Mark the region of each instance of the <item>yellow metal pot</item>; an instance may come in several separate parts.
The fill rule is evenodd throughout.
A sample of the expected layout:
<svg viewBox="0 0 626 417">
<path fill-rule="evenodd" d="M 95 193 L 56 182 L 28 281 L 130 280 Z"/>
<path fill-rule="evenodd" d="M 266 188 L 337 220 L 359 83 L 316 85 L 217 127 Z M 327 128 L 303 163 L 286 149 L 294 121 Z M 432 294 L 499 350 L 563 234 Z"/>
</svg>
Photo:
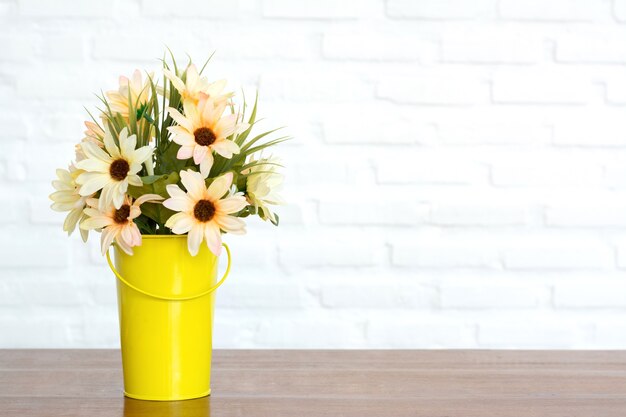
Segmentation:
<svg viewBox="0 0 626 417">
<path fill-rule="evenodd" d="M 214 292 L 224 281 L 230 271 L 231 259 L 229 248 L 224 244 L 228 257 L 228 264 L 224 276 L 217 282 L 218 258 L 203 244 L 195 258 L 189 254 L 187 247 L 187 235 L 175 236 L 144 235 L 141 246 L 133 248 L 134 255 L 129 256 L 114 245 L 115 266 L 107 253 L 108 263 L 118 279 L 117 286 L 122 358 L 124 374 L 124 394 L 132 398 L 146 400 L 171 401 L 203 397 L 210 394 L 210 381 Z"/>
</svg>

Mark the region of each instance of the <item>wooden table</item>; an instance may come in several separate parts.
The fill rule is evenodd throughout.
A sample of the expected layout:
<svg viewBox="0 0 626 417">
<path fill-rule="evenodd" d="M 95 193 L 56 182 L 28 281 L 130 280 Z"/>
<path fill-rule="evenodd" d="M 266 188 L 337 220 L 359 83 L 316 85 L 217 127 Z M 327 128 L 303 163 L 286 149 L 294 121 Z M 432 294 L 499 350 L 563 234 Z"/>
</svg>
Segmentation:
<svg viewBox="0 0 626 417">
<path fill-rule="evenodd" d="M 214 355 L 212 397 L 169 403 L 132 400 L 123 397 L 119 350 L 0 350 L 0 416 L 90 416 L 143 416 L 147 417 L 170 416 L 270 416 L 274 417 L 331 416 L 394 416 L 545 417 L 584 417 L 626 416 L 626 352 L 564 351 L 248 351 L 241 350 L 216 351 Z"/>
</svg>

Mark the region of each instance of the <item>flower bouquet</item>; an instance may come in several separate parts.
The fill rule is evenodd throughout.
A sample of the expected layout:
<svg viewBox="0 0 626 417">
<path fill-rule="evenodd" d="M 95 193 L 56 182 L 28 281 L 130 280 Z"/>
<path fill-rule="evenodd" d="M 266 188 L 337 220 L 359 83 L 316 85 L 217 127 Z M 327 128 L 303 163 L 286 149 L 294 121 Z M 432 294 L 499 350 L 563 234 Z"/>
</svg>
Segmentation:
<svg viewBox="0 0 626 417">
<path fill-rule="evenodd" d="M 222 240 L 222 233 L 244 234 L 244 218 L 254 214 L 278 226 L 279 219 L 272 206 L 283 203 L 278 193 L 282 182 L 279 159 L 263 155 L 264 150 L 288 139 L 284 136 L 270 139 L 275 129 L 252 135 L 257 115 L 258 93 L 249 113 L 245 98 L 239 106 L 235 104 L 234 93 L 226 91 L 226 80 L 209 82 L 203 73 L 210 59 L 199 69 L 190 61 L 180 68 L 171 54 L 170 60 L 163 59 L 161 82 L 151 73 L 134 72 L 130 78 L 120 77 L 118 89 L 98 96 L 102 104 L 97 115 L 86 122 L 85 137 L 75 146 L 76 157 L 67 170 L 58 168 L 52 196 L 52 209 L 69 212 L 62 227 L 69 235 L 78 227 L 85 242 L 90 231 L 101 232 L 101 248 L 118 280 L 118 297 L 126 395 L 139 399 L 172 400 L 198 397 L 209 394 L 213 292 L 224 280 L 230 268 L 230 252 Z M 228 267 L 223 279 L 217 280 L 217 262 L 223 245 L 228 251 Z M 109 258 L 109 246 L 114 246 L 115 266 Z"/>
</svg>

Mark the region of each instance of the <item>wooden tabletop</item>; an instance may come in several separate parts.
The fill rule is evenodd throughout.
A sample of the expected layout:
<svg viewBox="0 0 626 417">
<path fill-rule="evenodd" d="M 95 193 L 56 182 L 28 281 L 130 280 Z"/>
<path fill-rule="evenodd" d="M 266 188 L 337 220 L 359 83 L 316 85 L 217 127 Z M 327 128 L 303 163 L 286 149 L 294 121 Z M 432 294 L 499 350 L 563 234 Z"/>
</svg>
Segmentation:
<svg viewBox="0 0 626 417">
<path fill-rule="evenodd" d="M 282 417 L 325 416 L 496 417 L 536 416 L 541 417 L 585 417 L 626 416 L 626 351 L 349 351 L 217 350 L 214 354 L 211 397 L 201 399 L 167 403 L 127 399 L 122 396 L 122 376 L 119 350 L 0 350 L 0 416 L 90 416 L 143 416 L 147 417 L 170 416 L 263 416 Z"/>
</svg>

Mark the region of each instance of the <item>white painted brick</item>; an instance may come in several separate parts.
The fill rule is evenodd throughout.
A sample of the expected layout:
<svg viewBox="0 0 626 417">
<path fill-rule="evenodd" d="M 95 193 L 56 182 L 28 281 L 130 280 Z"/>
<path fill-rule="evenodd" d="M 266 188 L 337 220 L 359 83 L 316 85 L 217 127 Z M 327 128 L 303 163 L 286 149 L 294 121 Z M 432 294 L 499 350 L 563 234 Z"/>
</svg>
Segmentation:
<svg viewBox="0 0 626 417">
<path fill-rule="evenodd" d="M 566 62 L 620 63 L 626 63 L 626 45 L 619 41 L 626 36 L 626 31 L 622 30 L 600 31 L 596 27 L 591 31 L 585 31 L 581 33 L 562 35 L 557 38 L 556 45 L 556 57 L 557 61 Z"/>
<path fill-rule="evenodd" d="M 397 76 L 389 76 L 381 78 L 376 91 L 377 97 L 390 100 L 399 103 L 422 104 L 453 104 L 460 105 L 479 104 L 487 101 L 489 92 L 487 83 L 479 78 L 466 76 L 461 73 L 442 74 L 439 70 L 436 74 L 431 72 L 422 74 L 417 73 L 411 77 Z"/>
<path fill-rule="evenodd" d="M 391 0 L 386 3 L 388 16 L 398 18 L 450 19 L 460 19 L 487 18 L 495 16 L 496 6 L 496 0 L 476 0 L 471 2 L 460 0 L 441 0 L 437 1 L 421 0 Z"/>
<path fill-rule="evenodd" d="M 497 284 L 497 283 L 473 282 L 472 286 L 460 284 L 456 285 L 446 284 L 441 287 L 441 308 L 448 308 L 475 309 L 499 309 L 532 308 L 537 307 L 544 291 L 541 287 L 526 285 L 513 282 Z"/>
<path fill-rule="evenodd" d="M 499 4 L 499 12 L 502 17 L 514 19 L 543 20 L 552 20 L 559 21 L 563 20 L 580 21 L 588 21 L 609 16 L 610 10 L 609 1 L 564 0 L 553 0 L 549 1 L 535 0 L 526 0 L 522 1 L 512 0 L 501 0 Z"/>
<path fill-rule="evenodd" d="M 255 339 L 257 346 L 268 348 L 284 347 L 293 348 L 327 348 L 335 346 L 349 347 L 362 346 L 364 336 L 363 332 L 358 326 L 351 322 L 334 319 L 321 319 L 313 320 L 293 319 L 287 320 L 281 319 L 262 322 Z"/>
<path fill-rule="evenodd" d="M 324 285 L 320 288 L 322 307 L 329 308 L 374 309 L 379 308 L 386 309 L 409 308 L 431 308 L 437 305 L 437 293 L 434 289 L 423 286 L 397 284 L 389 282 L 381 282 L 377 283 L 341 284 Z"/>
<path fill-rule="evenodd" d="M 12 140 L 12 141 L 25 139 L 27 137 L 29 130 L 25 120 L 20 114 L 8 113 L 0 115 L 0 125 L 3 126 L 3 140 L 7 141 Z"/>
<path fill-rule="evenodd" d="M 73 346 L 71 332 L 72 334 L 71 323 L 67 320 L 60 320 L 57 318 L 31 317 L 18 317 L 17 315 L 13 317 L 9 316 L 3 316 L 0 320 L 0 327 L 5 335 L 11 335 L 9 336 L 0 338 L 0 348 L 14 348 L 18 346 L 22 348 L 65 348 Z"/>
<path fill-rule="evenodd" d="M 528 64 L 541 61 L 543 56 L 543 40 L 538 36 L 528 34 L 521 31 L 511 32 L 501 27 L 490 27 L 484 29 L 480 26 L 466 29 L 458 32 L 446 32 L 443 37 L 442 44 L 442 57 L 445 62 L 464 63 L 476 63 L 495 64 L 499 63 Z M 495 37 L 494 33 L 499 33 Z"/>
<path fill-rule="evenodd" d="M 126 34 L 122 35 L 118 34 L 110 34 L 112 35 L 96 37 L 93 41 L 92 50 L 93 57 L 99 60 L 107 59 L 122 60 L 133 62 L 146 61 L 154 62 L 162 56 L 164 48 L 160 43 L 155 43 L 150 37 L 139 34 Z M 131 44 L 127 42 L 129 36 L 134 40 Z M 120 45 L 126 45 L 122 49 Z"/>
<path fill-rule="evenodd" d="M 287 36 L 282 33 L 268 34 L 257 33 L 245 35 L 237 34 L 218 35 L 210 35 L 209 42 L 219 51 L 215 58 L 240 60 L 246 58 L 271 60 L 276 59 L 296 59 L 300 60 L 318 56 L 320 47 L 320 38 L 318 35 L 298 34 L 294 33 Z"/>
<path fill-rule="evenodd" d="M 589 101 L 593 94 L 592 81 L 583 75 L 562 71 L 500 70 L 493 77 L 493 100 L 498 103 L 558 104 L 583 104 Z"/>
<path fill-rule="evenodd" d="M 621 189 L 626 187 L 626 166 L 621 163 L 617 164 L 610 164 L 605 167 L 605 173 L 606 181 L 609 187 L 614 188 Z"/>
<path fill-rule="evenodd" d="M 70 98 L 85 99 L 91 99 L 93 96 L 93 92 L 97 90 L 92 78 L 84 72 L 80 73 L 75 69 L 48 68 L 51 72 L 51 76 L 46 77 L 42 75 L 42 68 L 24 70 L 15 76 L 17 77 L 16 84 L 17 94 L 21 97 L 29 99 L 66 99 Z"/>
<path fill-rule="evenodd" d="M 387 320 L 372 320 L 367 326 L 366 334 L 369 347 L 378 348 L 416 349 L 421 348 L 442 348 L 450 345 L 467 348 L 475 347 L 475 326 L 460 320 L 447 320 L 436 317 L 419 318 L 415 316 L 413 320 L 407 318 Z"/>
<path fill-rule="evenodd" d="M 491 226 L 522 225 L 528 222 L 529 214 L 528 207 L 516 205 L 511 205 L 495 202 L 490 204 L 486 202 L 488 204 L 454 203 L 440 203 L 432 205 L 430 220 L 433 224 L 448 225 Z"/>
<path fill-rule="evenodd" d="M 85 347 L 92 348 L 99 348 L 120 349 L 120 338 L 119 323 L 116 309 L 111 308 L 106 310 L 108 314 L 103 314 L 97 311 L 95 312 L 91 311 L 87 312 L 83 318 L 82 332 L 85 340 Z"/>
<path fill-rule="evenodd" d="M 626 81 L 621 77 L 611 77 L 606 80 L 606 91 L 607 101 L 613 104 L 622 104 L 626 103 Z"/>
<path fill-rule="evenodd" d="M 567 122 L 560 122 L 555 125 L 554 130 L 554 143 L 558 145 L 593 146 L 626 146 L 626 136 L 620 133 L 626 129 L 626 122 L 620 119 L 597 116 L 586 120 L 580 120 L 574 119 Z"/>
<path fill-rule="evenodd" d="M 444 124 L 438 124 L 438 133 L 441 142 L 448 144 L 477 145 L 483 144 L 488 145 L 510 145 L 514 144 L 527 145 L 549 143 L 552 135 L 552 130 L 544 126 L 536 125 L 531 125 L 517 122 L 504 123 L 493 119 L 490 123 L 481 123 L 477 122 L 469 123 L 455 122 L 449 121 Z"/>
<path fill-rule="evenodd" d="M 554 288 L 554 303 L 557 308 L 622 308 L 626 307 L 626 283 L 604 280 L 600 280 L 596 277 L 590 276 L 587 281 L 579 282 L 565 282 L 556 284 Z"/>
<path fill-rule="evenodd" d="M 427 267 L 440 268 L 473 267 L 491 268 L 499 266 L 500 262 L 497 248 L 474 239 L 451 239 L 446 240 L 412 241 L 392 241 L 392 265 L 407 267 Z"/>
<path fill-rule="evenodd" d="M 223 310 L 218 312 L 214 321 L 213 334 L 213 349 L 230 349 L 255 348 L 254 337 L 258 332 L 260 321 L 258 317 L 250 318 L 250 314 L 246 314 L 246 318 L 239 317 L 237 318 L 226 318 Z"/>
<path fill-rule="evenodd" d="M 373 240 L 369 241 L 361 239 L 349 239 L 345 236 L 340 235 L 335 237 L 328 236 L 323 239 L 317 239 L 307 238 L 280 245 L 280 264 L 289 268 L 308 267 L 336 267 L 359 266 L 373 266 L 380 263 L 385 253 L 382 242 Z"/>
<path fill-rule="evenodd" d="M 444 184 L 467 184 L 478 183 L 486 180 L 487 174 L 487 168 L 479 164 L 468 161 L 450 158 L 438 158 L 439 155 L 423 156 L 415 151 L 415 157 L 410 159 L 403 157 L 394 159 L 388 158 L 380 160 L 377 164 L 377 178 L 380 183 L 411 184 L 409 183 Z"/>
<path fill-rule="evenodd" d="M 115 2 L 77 2 L 70 0 L 59 0 L 54 2 L 50 2 L 45 0 L 19 0 L 19 11 L 21 15 L 32 17 L 48 17 L 63 18 L 67 17 L 78 18 L 103 18 L 113 15 L 114 6 Z"/>
<path fill-rule="evenodd" d="M 55 267 L 62 267 L 68 265 L 69 247 L 68 242 L 63 232 L 59 229 L 57 233 L 52 233 L 40 227 L 35 227 L 16 231 L 6 231 L 0 238 L 0 265 L 4 268 L 25 268 L 34 267 L 38 268 Z M 35 235 L 39 239 L 32 239 Z"/>
<path fill-rule="evenodd" d="M 236 17 L 243 9 L 240 1 L 236 0 L 225 2 L 214 0 L 186 0 L 184 5 L 175 0 L 152 0 L 149 2 L 142 2 L 141 13 L 148 16 L 182 17 L 189 18 L 223 18 Z"/>
<path fill-rule="evenodd" d="M 290 205 L 276 208 L 282 219 L 280 228 L 249 217 L 247 236 L 225 236 L 233 251 L 232 275 L 216 296 L 215 347 L 234 348 L 625 348 L 626 340 L 623 272 L 626 268 L 626 200 L 626 140 L 623 110 L 626 99 L 624 29 L 626 2 L 619 0 L 500 1 L 496 0 L 368 0 L 357 2 L 217 1 L 121 0 L 96 4 L 34 0 L 0 0 L 2 59 L 0 71 L 0 208 L 0 347 L 119 347 L 115 280 L 99 251 L 99 235 L 93 232 L 86 246 L 76 234 L 68 239 L 60 226 L 66 214 L 50 211 L 48 197 L 55 168 L 66 166 L 83 131 L 84 105 L 91 109 L 98 104 L 92 93 L 115 88 L 119 74 L 129 74 L 136 68 L 156 71 L 166 43 L 184 63 L 188 52 L 198 63 L 210 50 L 218 51 L 207 71 L 209 78 L 228 78 L 233 91 L 243 84 L 248 98 L 261 86 L 260 116 L 268 128 L 285 124 L 296 139 L 275 151 L 286 165 L 284 196 Z"/>
<path fill-rule="evenodd" d="M 622 268 L 626 268 L 626 244 L 618 244 L 617 249 L 617 262 L 619 267 Z"/>
<path fill-rule="evenodd" d="M 41 51 L 42 55 L 45 59 L 66 61 L 84 61 L 86 54 L 86 42 L 83 36 L 79 34 L 46 34 L 42 38 L 42 46 Z"/>
<path fill-rule="evenodd" d="M 69 282 L 65 281 L 48 281 L 40 280 L 38 281 L 24 281 L 20 283 L 21 292 L 25 303 L 27 304 L 43 306 L 80 306 L 85 300 L 85 292 L 80 286 L 80 280 Z"/>
<path fill-rule="evenodd" d="M 307 72 L 289 73 L 274 71 L 261 75 L 260 90 L 265 92 L 265 97 L 285 99 L 296 101 L 324 101 L 331 97 L 336 101 L 349 101 L 372 98 L 374 91 L 374 84 L 356 74 L 338 73 L 331 73 L 322 70 L 312 73 Z"/>
<path fill-rule="evenodd" d="M 549 269 L 610 268 L 615 264 L 612 247 L 596 242 L 577 242 L 570 239 L 548 243 L 543 239 L 538 238 L 526 244 L 505 250 L 504 255 L 504 264 L 506 268 L 515 269 Z"/>
<path fill-rule="evenodd" d="M 566 348 L 574 346 L 580 341 L 582 332 L 581 328 L 574 323 L 557 321 L 547 322 L 543 320 L 533 320 L 530 316 L 527 320 L 516 322 L 509 321 L 501 323 L 485 323 L 479 325 L 478 334 L 478 342 L 481 347 L 492 348 L 500 348 L 513 345 L 523 348 Z"/>
<path fill-rule="evenodd" d="M 322 50 L 324 58 L 343 60 L 351 59 L 360 60 L 393 61 L 433 61 L 437 54 L 437 44 L 429 40 L 414 36 L 403 35 L 371 34 L 364 33 L 356 35 L 348 35 L 332 34 L 324 35 Z"/>
<path fill-rule="evenodd" d="M 562 162 L 558 164 L 550 164 L 546 162 L 530 163 L 522 164 L 518 161 L 507 165 L 499 164 L 495 165 L 492 169 L 492 180 L 495 185 L 502 186 L 525 186 L 548 187 L 589 186 L 593 186 L 601 183 L 603 175 L 602 167 L 597 165 Z"/>
<path fill-rule="evenodd" d="M 25 200 L 7 196 L 2 196 L 0 199 L 0 207 L 2 207 L 2 214 L 0 217 L 0 224 L 5 224 L 9 225 L 24 221 L 28 217 L 26 216 L 27 210 L 27 203 Z"/>
<path fill-rule="evenodd" d="M 573 203 L 557 206 L 550 206 L 546 208 L 546 224 L 550 226 L 565 227 L 626 227 L 626 204 L 616 205 L 580 203 L 581 202 L 571 202 Z"/>
<path fill-rule="evenodd" d="M 613 13 L 616 19 L 621 22 L 625 22 L 626 20 L 626 0 L 614 0 L 613 3 Z"/>
<path fill-rule="evenodd" d="M 610 320 L 605 320 L 595 325 L 595 330 L 594 347 L 601 347 L 605 349 L 626 349 L 626 326 L 624 318 L 617 319 L 613 316 Z"/>
<path fill-rule="evenodd" d="M 417 202 L 408 200 L 394 201 L 382 196 L 369 201 L 360 198 L 356 198 L 346 201 L 321 201 L 319 206 L 320 208 L 320 221 L 325 224 L 338 225 L 380 225 L 384 226 L 401 225 L 416 225 L 424 222 L 428 215 L 429 211 L 428 206 Z"/>
<path fill-rule="evenodd" d="M 216 304 L 218 308 L 268 308 L 281 310 L 303 307 L 302 290 L 296 283 L 273 282 L 265 279 L 258 283 L 243 283 L 235 279 L 231 282 L 221 287 L 219 293 L 216 297 Z"/>
<path fill-rule="evenodd" d="M 435 127 L 423 121 L 419 116 L 419 112 L 413 111 L 400 111 L 396 108 L 378 103 L 374 106 L 363 106 L 344 108 L 341 112 L 328 114 L 323 121 L 323 131 L 325 141 L 331 144 L 344 144 L 357 145 L 370 144 L 374 145 L 395 144 L 422 144 L 436 142 L 436 131 Z M 347 120 L 360 120 L 369 120 L 368 123 L 351 123 Z"/>
<path fill-rule="evenodd" d="M 317 19 L 356 18 L 364 14 L 363 1 L 349 0 L 338 2 L 331 0 L 320 0 L 315 2 L 297 3 L 287 0 L 263 0 L 263 6 L 262 10 L 263 16 L 276 18 Z"/>
<path fill-rule="evenodd" d="M 3 62 L 17 62 L 19 63 L 32 62 L 38 49 L 39 42 L 39 38 L 30 34 L 17 32 L 6 35 L 0 36 L 0 43 L 3 47 L 3 54 L 2 58 Z"/>
</svg>

